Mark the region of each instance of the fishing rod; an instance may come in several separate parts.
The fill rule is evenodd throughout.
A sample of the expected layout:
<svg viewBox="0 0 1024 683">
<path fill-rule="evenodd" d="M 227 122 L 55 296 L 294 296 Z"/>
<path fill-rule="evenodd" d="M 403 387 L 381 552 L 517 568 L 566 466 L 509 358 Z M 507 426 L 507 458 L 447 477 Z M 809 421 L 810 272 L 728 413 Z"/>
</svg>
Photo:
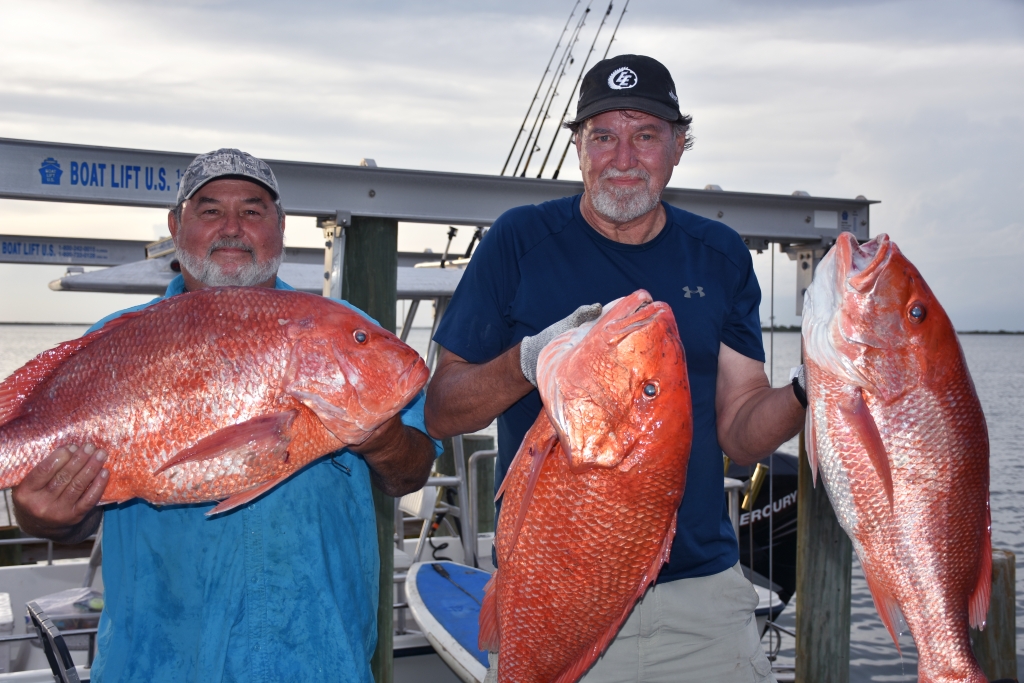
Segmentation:
<svg viewBox="0 0 1024 683">
<path fill-rule="evenodd" d="M 569 109 L 572 103 L 574 94 L 578 88 L 583 77 L 590 57 L 593 53 L 597 41 L 605 23 L 613 8 L 613 2 L 609 2 L 608 7 L 597 30 L 593 41 L 591 47 L 586 56 L 576 83 L 567 100 L 566 106 L 557 126 L 551 142 L 537 177 L 541 178 L 544 169 L 554 147 L 555 141 L 558 135 L 561 131 L 561 122 L 565 120 Z"/>
<path fill-rule="evenodd" d="M 532 159 L 533 154 L 541 149 L 537 143 L 544 125 L 550 117 L 550 108 L 558 94 L 558 87 L 569 66 L 575 61 L 572 55 L 572 51 L 578 41 L 590 10 L 590 1 L 581 18 L 571 42 L 566 46 L 566 50 L 557 75 L 552 82 L 552 86 L 550 90 L 551 96 L 542 112 L 538 111 L 538 117 L 535 121 L 536 135 L 531 141 L 530 150 L 519 177 L 524 177 L 528 166 Z"/>
<path fill-rule="evenodd" d="M 607 59 L 611 46 L 614 41 L 619 27 L 628 7 L 629 1 L 630 0 L 626 0 L 619 18 L 605 52 L 601 60 Z"/>
<path fill-rule="evenodd" d="M 628 7 L 629 0 L 626 0 L 619 18 L 605 52 L 602 60 L 607 59 L 611 46 L 615 39 L 619 27 Z M 557 179 L 561 168 L 567 155 L 568 150 L 572 143 L 572 136 L 570 135 L 557 166 L 553 174 L 552 179 Z"/>
<path fill-rule="evenodd" d="M 551 65 L 565 35 L 570 23 L 581 0 L 577 0 L 573 8 L 546 66 L 534 95 L 530 103 L 520 128 L 514 141 L 500 175 L 504 175 L 505 171 L 517 145 L 533 107 L 537 100 L 541 88 L 550 70 Z"/>
<path fill-rule="evenodd" d="M 513 176 L 517 175 L 528 147 L 532 147 L 535 143 L 533 139 L 534 133 L 540 120 L 549 97 L 553 97 L 554 88 L 557 80 L 553 74 L 539 108 L 526 141 L 522 149 L 515 168 L 511 174 Z M 571 55 L 571 50 L 576 41 L 579 32 L 590 10 L 592 0 L 588 0 L 588 4 L 574 28 L 556 69 L 556 73 L 563 71 L 566 59 Z"/>
</svg>

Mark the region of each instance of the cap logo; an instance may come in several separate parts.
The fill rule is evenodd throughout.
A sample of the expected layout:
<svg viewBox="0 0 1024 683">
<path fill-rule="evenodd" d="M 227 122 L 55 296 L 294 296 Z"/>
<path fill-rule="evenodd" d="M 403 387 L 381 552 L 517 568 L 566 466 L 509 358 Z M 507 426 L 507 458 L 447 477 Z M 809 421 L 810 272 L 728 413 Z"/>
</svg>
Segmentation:
<svg viewBox="0 0 1024 683">
<path fill-rule="evenodd" d="M 627 67 L 620 67 L 611 73 L 608 79 L 608 86 L 614 90 L 619 90 L 632 88 L 637 84 L 638 80 L 637 74 L 631 69 Z"/>
</svg>

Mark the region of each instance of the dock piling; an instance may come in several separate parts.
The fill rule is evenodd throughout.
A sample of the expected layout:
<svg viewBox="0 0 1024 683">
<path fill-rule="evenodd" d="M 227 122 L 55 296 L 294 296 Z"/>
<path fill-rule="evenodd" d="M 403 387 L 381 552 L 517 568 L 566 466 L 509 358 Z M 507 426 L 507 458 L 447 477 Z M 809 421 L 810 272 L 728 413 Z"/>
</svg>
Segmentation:
<svg viewBox="0 0 1024 683">
<path fill-rule="evenodd" d="M 396 330 L 397 284 L 397 219 L 356 217 L 351 218 L 351 226 L 345 229 L 341 291 L 341 297 L 377 320 L 382 327 L 392 332 Z M 377 522 L 377 532 L 380 555 L 379 598 L 377 616 L 377 647 L 371 662 L 371 669 L 376 683 L 393 683 L 393 635 L 394 515 L 394 499 L 373 486 L 372 490 Z"/>
<path fill-rule="evenodd" d="M 795 683 L 849 683 L 852 547 L 851 541 L 837 519 L 823 484 L 812 487 L 811 471 L 806 456 L 805 436 L 802 431 L 799 442 L 796 616 L 796 646 Z"/>
</svg>

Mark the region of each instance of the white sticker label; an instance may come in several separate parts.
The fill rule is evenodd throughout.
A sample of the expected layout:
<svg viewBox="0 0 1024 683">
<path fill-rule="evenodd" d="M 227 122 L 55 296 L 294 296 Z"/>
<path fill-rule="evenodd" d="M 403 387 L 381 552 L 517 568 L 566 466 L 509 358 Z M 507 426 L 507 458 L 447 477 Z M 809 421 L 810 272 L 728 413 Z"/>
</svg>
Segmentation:
<svg viewBox="0 0 1024 683">
<path fill-rule="evenodd" d="M 838 230 L 838 211 L 814 211 L 814 229 Z"/>
</svg>

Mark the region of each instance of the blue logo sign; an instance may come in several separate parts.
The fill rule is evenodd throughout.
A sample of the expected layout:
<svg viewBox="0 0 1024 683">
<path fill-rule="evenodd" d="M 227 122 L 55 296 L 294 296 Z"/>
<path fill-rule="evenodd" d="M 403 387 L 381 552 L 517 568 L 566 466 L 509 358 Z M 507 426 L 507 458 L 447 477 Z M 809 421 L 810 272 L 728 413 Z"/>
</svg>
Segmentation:
<svg viewBox="0 0 1024 683">
<path fill-rule="evenodd" d="M 842 220 L 846 222 L 849 218 L 849 212 L 844 210 L 842 213 Z"/>
<path fill-rule="evenodd" d="M 43 161 L 39 171 L 41 178 L 41 183 L 51 185 L 59 185 L 63 172 L 58 161 L 51 157 Z"/>
</svg>

